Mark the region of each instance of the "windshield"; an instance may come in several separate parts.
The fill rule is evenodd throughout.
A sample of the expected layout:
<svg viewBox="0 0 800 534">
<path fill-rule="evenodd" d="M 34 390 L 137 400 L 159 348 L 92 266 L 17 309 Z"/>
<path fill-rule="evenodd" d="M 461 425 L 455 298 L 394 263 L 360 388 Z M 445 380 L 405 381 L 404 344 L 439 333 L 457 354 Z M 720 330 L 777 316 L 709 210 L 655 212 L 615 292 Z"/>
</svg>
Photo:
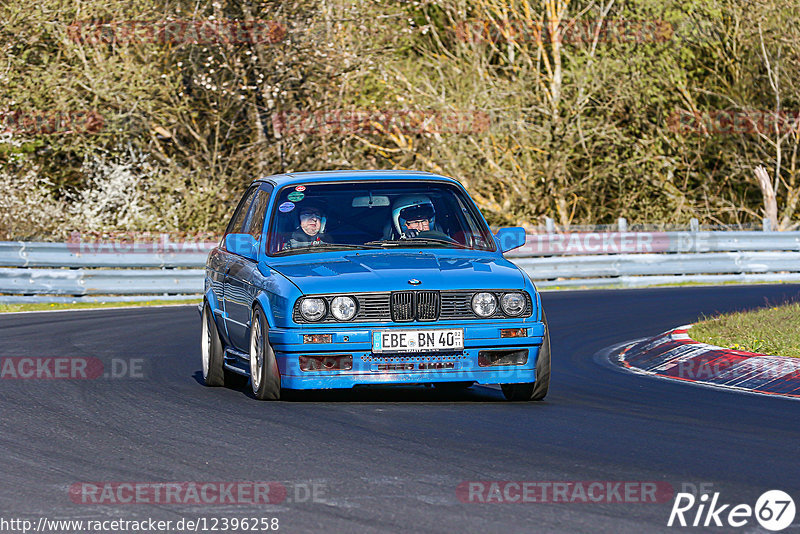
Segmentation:
<svg viewBox="0 0 800 534">
<path fill-rule="evenodd" d="M 494 242 L 489 230 L 469 197 L 453 184 L 415 181 L 411 182 L 364 182 L 316 183 L 286 186 L 277 195 L 272 217 L 267 248 L 269 255 L 295 254 L 340 249 L 378 249 L 422 247 L 495 251 Z"/>
</svg>

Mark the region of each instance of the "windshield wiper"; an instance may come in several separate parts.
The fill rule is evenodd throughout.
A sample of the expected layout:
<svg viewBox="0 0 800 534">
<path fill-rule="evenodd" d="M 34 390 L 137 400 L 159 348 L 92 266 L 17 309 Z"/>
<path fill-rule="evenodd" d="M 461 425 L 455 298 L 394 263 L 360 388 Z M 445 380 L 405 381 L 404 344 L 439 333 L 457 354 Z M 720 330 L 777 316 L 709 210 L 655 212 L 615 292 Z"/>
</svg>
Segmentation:
<svg viewBox="0 0 800 534">
<path fill-rule="evenodd" d="M 351 244 L 331 244 L 326 243 L 322 244 L 290 248 L 275 252 L 274 255 L 280 255 L 285 253 L 300 252 L 309 252 L 324 251 L 342 249 L 346 250 L 357 249 L 379 249 L 380 247 L 368 244 L 359 245 Z"/>
<path fill-rule="evenodd" d="M 395 240 L 371 241 L 364 244 L 367 245 L 390 246 L 410 246 L 412 247 L 420 245 L 433 244 L 440 244 L 447 245 L 454 248 L 467 249 L 471 248 L 459 243 L 443 239 L 429 238 L 411 238 L 413 239 Z"/>
</svg>

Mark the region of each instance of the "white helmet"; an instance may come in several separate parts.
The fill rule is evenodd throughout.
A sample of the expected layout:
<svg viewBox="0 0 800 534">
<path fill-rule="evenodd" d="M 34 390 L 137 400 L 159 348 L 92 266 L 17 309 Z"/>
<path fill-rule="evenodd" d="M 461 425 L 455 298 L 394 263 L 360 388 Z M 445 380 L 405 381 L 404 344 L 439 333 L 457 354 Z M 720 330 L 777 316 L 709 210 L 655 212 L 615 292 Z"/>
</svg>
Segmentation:
<svg viewBox="0 0 800 534">
<path fill-rule="evenodd" d="M 434 206 L 430 198 L 425 195 L 418 194 L 400 197 L 395 203 L 392 213 L 394 228 L 400 236 L 408 231 L 407 221 L 412 220 L 426 219 L 430 221 L 430 227 L 433 228 L 435 221 L 435 211 Z"/>
</svg>

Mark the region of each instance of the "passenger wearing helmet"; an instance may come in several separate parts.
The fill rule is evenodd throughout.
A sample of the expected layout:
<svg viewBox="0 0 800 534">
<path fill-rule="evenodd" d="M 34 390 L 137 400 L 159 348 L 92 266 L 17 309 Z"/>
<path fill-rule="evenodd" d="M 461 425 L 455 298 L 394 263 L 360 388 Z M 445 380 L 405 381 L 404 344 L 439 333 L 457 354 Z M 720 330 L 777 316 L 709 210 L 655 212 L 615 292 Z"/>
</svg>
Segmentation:
<svg viewBox="0 0 800 534">
<path fill-rule="evenodd" d="M 392 214 L 394 229 L 400 239 L 408 239 L 416 237 L 419 233 L 432 231 L 435 227 L 435 211 L 434 206 L 430 198 L 424 195 L 415 195 L 402 197 L 396 201 Z"/>
<path fill-rule="evenodd" d="M 292 233 L 285 249 L 292 249 L 312 246 L 329 243 L 328 237 L 325 231 L 326 219 L 322 205 L 315 203 L 308 203 L 300 207 L 299 212 L 299 227 Z"/>
</svg>

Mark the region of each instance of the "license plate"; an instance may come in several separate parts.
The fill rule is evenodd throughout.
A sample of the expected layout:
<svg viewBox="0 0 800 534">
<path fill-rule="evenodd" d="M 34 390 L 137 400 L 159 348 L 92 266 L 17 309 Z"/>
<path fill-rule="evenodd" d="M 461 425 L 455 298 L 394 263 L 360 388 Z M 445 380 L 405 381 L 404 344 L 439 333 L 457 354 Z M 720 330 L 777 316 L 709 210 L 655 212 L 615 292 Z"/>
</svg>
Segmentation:
<svg viewBox="0 0 800 534">
<path fill-rule="evenodd" d="M 451 350 L 461 350 L 464 346 L 462 329 L 449 329 L 445 330 L 427 330 L 377 331 L 373 333 L 372 351 L 377 353 L 386 352 L 421 352 Z"/>
</svg>

